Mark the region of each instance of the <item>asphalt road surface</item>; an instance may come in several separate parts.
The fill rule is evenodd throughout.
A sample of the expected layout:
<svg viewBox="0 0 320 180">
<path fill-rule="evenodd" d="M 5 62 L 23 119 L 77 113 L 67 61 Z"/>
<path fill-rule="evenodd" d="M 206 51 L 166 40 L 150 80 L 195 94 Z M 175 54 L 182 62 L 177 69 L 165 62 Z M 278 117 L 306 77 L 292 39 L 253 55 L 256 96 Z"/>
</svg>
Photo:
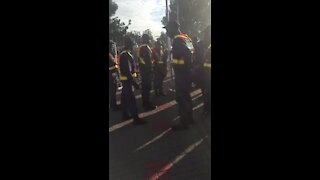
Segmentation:
<svg viewBox="0 0 320 180">
<path fill-rule="evenodd" d="M 206 117 L 202 115 L 203 105 L 203 101 L 201 92 L 198 88 L 194 87 L 191 94 L 193 99 L 193 110 L 196 123 L 187 130 L 175 132 L 171 130 L 171 126 L 174 121 L 179 121 L 177 106 L 175 99 L 174 92 L 168 91 L 172 87 L 171 78 L 166 78 L 164 84 L 167 96 L 163 97 L 155 97 L 153 91 L 151 95 L 152 100 L 159 107 L 152 111 L 146 111 L 142 108 L 141 95 L 140 89 L 135 91 L 138 106 L 139 116 L 148 121 L 148 125 L 142 125 L 136 126 L 132 124 L 132 118 L 124 121 L 121 119 L 122 112 L 117 112 L 109 111 L 109 179 L 114 180 L 153 180 L 157 179 L 166 180 L 211 180 L 211 117 Z M 120 101 L 120 91 L 116 97 Z"/>
</svg>

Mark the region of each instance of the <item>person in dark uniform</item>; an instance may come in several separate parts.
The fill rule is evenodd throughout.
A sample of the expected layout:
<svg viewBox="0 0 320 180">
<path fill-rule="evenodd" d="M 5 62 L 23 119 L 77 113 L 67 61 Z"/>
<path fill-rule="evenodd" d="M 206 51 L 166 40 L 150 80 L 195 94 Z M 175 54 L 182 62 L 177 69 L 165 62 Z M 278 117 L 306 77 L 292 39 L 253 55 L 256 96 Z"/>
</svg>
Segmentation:
<svg viewBox="0 0 320 180">
<path fill-rule="evenodd" d="M 166 51 L 163 51 L 163 47 L 161 41 L 157 40 L 159 41 L 156 41 L 154 51 L 153 50 L 155 62 L 154 71 L 155 78 L 154 79 L 154 87 L 156 96 L 165 96 L 165 94 L 163 91 L 163 81 L 166 76 L 167 72 L 167 55 Z"/>
<path fill-rule="evenodd" d="M 116 97 L 117 85 L 118 79 L 117 66 L 114 57 L 112 53 L 113 49 L 113 42 L 111 41 L 109 41 L 109 96 L 111 109 L 115 111 L 117 111 L 121 108 L 117 105 L 116 101 Z"/>
<path fill-rule="evenodd" d="M 139 63 L 142 85 L 141 89 L 143 106 L 146 110 L 152 110 L 156 108 L 150 100 L 150 93 L 152 80 L 152 53 L 151 49 L 148 44 L 150 40 L 148 35 L 147 34 L 143 34 L 142 39 L 142 43 L 144 43 L 140 46 L 139 55 L 139 59 L 140 65 Z"/>
<path fill-rule="evenodd" d="M 123 120 L 125 120 L 130 117 L 128 113 L 128 111 L 129 111 L 133 119 L 134 124 L 145 124 L 146 122 L 138 117 L 138 114 L 136 102 L 134 94 L 132 87 L 134 86 L 135 88 L 139 89 L 138 85 L 134 79 L 136 77 L 136 73 L 134 67 L 134 62 L 133 57 L 131 53 L 133 47 L 133 43 L 131 39 L 129 37 L 125 37 L 124 42 L 125 46 L 123 50 L 120 55 L 120 79 L 122 83 L 123 89 L 122 87 L 121 99 L 121 103 L 123 106 Z"/>
<path fill-rule="evenodd" d="M 181 130 L 188 129 L 189 125 L 194 123 L 193 116 L 191 93 L 192 80 L 191 77 L 192 60 L 192 56 L 194 49 L 191 39 L 186 34 L 182 34 L 180 30 L 180 25 L 175 21 L 169 21 L 165 27 L 167 32 L 168 36 L 173 39 L 172 48 L 172 66 L 174 70 L 175 76 L 176 98 L 178 105 L 179 113 L 180 117 L 180 121 L 171 128 L 174 130 Z"/>
<path fill-rule="evenodd" d="M 204 54 L 204 61 L 203 66 L 204 72 L 203 76 L 204 82 L 204 113 L 208 115 L 209 114 L 211 113 L 211 25 L 209 25 L 203 32 L 204 37 L 203 41 L 205 53 Z"/>
</svg>

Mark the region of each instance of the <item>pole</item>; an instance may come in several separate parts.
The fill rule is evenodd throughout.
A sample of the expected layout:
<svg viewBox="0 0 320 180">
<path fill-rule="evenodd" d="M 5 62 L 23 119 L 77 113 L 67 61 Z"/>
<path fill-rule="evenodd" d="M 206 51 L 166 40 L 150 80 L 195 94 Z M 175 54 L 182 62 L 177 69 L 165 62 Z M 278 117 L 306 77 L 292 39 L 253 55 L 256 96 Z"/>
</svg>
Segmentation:
<svg viewBox="0 0 320 180">
<path fill-rule="evenodd" d="M 167 37 L 167 54 L 168 58 L 167 56 L 168 63 L 166 64 L 170 64 L 170 71 L 171 75 L 172 87 L 173 88 L 169 89 L 170 91 L 175 92 L 174 76 L 173 70 L 171 62 L 171 42 L 170 37 Z M 166 0 L 166 17 L 168 23 L 169 21 L 169 13 L 168 4 L 168 0 Z"/>
</svg>

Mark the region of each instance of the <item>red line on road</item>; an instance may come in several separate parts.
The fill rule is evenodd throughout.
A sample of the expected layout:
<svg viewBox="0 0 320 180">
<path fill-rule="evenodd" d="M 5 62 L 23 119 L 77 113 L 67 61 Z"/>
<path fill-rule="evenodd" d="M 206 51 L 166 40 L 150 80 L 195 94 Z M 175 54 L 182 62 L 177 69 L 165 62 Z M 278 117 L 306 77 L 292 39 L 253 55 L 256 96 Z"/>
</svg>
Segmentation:
<svg viewBox="0 0 320 180">
<path fill-rule="evenodd" d="M 173 165 L 177 163 L 198 146 L 209 136 L 207 134 L 205 137 L 196 142 L 192 144 L 180 154 L 173 159 L 172 161 L 165 165 L 159 170 L 151 176 L 148 180 L 156 180 L 158 179 L 170 170 L 173 166 Z"/>
</svg>

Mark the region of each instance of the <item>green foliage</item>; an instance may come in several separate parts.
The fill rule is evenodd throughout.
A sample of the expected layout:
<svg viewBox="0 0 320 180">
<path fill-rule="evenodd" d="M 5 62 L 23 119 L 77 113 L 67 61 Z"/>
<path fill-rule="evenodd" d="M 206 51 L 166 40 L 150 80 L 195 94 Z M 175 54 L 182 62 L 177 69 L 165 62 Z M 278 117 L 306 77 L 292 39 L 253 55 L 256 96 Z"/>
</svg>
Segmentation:
<svg viewBox="0 0 320 180">
<path fill-rule="evenodd" d="M 121 22 L 121 20 L 117 17 L 113 17 L 115 18 L 111 18 L 109 24 L 109 38 L 119 44 L 122 44 L 123 37 L 126 35 L 129 25 L 131 25 L 131 21 L 130 19 L 127 25 L 123 22 Z"/>
<path fill-rule="evenodd" d="M 111 1 L 113 0 L 109 0 L 109 20 L 111 16 L 113 16 L 118 8 L 118 5 L 114 2 Z"/>
<path fill-rule="evenodd" d="M 159 38 L 159 39 L 166 47 L 167 41 L 167 34 L 166 36 L 165 32 L 161 32 L 161 34 Z"/>
<path fill-rule="evenodd" d="M 153 35 L 152 36 L 152 31 L 150 29 L 146 29 L 148 30 L 143 31 L 143 34 L 148 34 L 150 39 L 150 43 L 153 48 L 155 41 Z"/>
<path fill-rule="evenodd" d="M 141 44 L 141 33 L 138 31 L 130 31 L 132 32 L 128 32 L 127 35 L 133 39 L 137 44 Z"/>
<path fill-rule="evenodd" d="M 116 14 L 116 10 L 118 9 L 118 5 L 110 0 L 109 1 L 109 38 L 118 44 L 122 44 L 123 38 L 126 35 L 129 25 L 131 25 L 131 21 L 130 19 L 127 25 L 123 22 L 120 21 L 122 20 L 118 17 L 114 17 L 112 16 Z"/>
<path fill-rule="evenodd" d="M 211 0 L 172 0 L 171 4 L 170 5 L 170 11 L 169 16 L 170 20 L 177 20 L 177 3 L 179 3 L 179 22 L 181 26 L 181 29 L 182 33 L 186 33 L 191 37 L 195 36 L 199 36 L 199 31 L 203 30 L 206 26 L 210 24 L 211 20 Z M 166 16 L 165 18 L 164 16 L 161 22 L 165 25 L 167 22 Z"/>
<path fill-rule="evenodd" d="M 143 34 L 145 34 L 149 35 L 150 40 L 153 41 L 154 39 L 152 33 L 153 32 L 149 29 L 145 29 L 147 30 L 143 31 Z"/>
</svg>

